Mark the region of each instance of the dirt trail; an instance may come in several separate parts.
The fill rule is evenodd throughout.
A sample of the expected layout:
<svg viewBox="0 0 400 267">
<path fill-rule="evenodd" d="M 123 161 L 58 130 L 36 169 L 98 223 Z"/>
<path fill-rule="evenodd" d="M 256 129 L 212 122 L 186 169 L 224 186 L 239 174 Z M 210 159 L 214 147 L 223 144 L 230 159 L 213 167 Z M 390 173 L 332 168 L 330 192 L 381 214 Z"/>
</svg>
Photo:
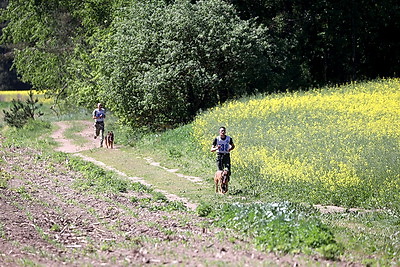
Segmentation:
<svg viewBox="0 0 400 267">
<path fill-rule="evenodd" d="M 264 262 L 289 262 L 288 266 L 294 264 L 291 257 L 283 258 L 259 252 L 250 247 L 248 243 L 238 240 L 230 242 L 220 229 L 209 227 L 207 220 L 186 212 L 169 212 L 147 208 L 140 202 L 130 200 L 149 197 L 144 193 L 136 192 L 128 192 L 124 194 L 98 193 L 94 194 L 75 186 L 76 182 L 83 178 L 79 173 L 73 171 L 63 164 L 56 164 L 37 151 L 31 149 L 2 147 L 0 142 L 0 180 L 7 182 L 0 187 L 0 266 L 139 266 L 148 265 L 153 266 L 168 265 L 191 266 L 207 266 L 222 265 L 257 266 Z"/>
<path fill-rule="evenodd" d="M 67 153 L 74 153 L 82 151 L 96 148 L 99 144 L 93 139 L 94 134 L 93 123 L 89 121 L 75 121 L 85 126 L 83 131 L 77 134 L 88 140 L 81 145 L 77 145 L 72 142 L 72 140 L 66 138 L 64 134 L 67 129 L 71 126 L 71 122 L 63 121 L 53 123 L 60 128 L 54 132 L 51 137 L 61 145 L 55 150 Z"/>
<path fill-rule="evenodd" d="M 93 138 L 94 134 L 93 124 L 89 121 L 77 121 L 73 122 L 83 125 L 84 129 L 77 134 L 84 138 L 86 140 L 79 145 L 74 144 L 73 141 L 65 137 L 65 133 L 68 128 L 72 126 L 71 122 L 65 121 L 55 122 L 58 129 L 50 136 L 61 145 L 55 150 L 67 153 L 72 153 L 105 169 L 113 171 L 129 179 L 143 184 L 149 186 L 153 186 L 140 177 L 132 177 L 127 175 L 127 174 L 91 157 L 83 155 L 80 152 L 97 148 L 100 146 L 100 140 Z M 188 200 L 184 198 L 160 189 L 155 188 L 154 190 L 162 193 L 171 201 L 182 201 L 189 209 L 194 210 L 197 208 L 197 204 L 189 202 Z M 198 177 L 190 176 L 186 176 L 177 172 L 177 169 L 169 169 L 161 166 L 160 163 L 155 162 L 150 158 L 145 158 L 149 165 L 155 166 L 163 169 L 166 171 L 174 173 L 179 177 L 183 177 L 193 182 L 200 182 L 202 179 Z M 113 149 L 118 149 L 118 145 Z"/>
</svg>

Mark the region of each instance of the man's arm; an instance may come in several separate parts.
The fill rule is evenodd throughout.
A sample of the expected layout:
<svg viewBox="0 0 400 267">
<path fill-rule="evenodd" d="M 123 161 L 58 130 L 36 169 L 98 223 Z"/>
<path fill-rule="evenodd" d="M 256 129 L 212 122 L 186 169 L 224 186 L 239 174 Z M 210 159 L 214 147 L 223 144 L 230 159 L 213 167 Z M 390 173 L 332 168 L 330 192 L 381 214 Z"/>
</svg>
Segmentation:
<svg viewBox="0 0 400 267">
<path fill-rule="evenodd" d="M 232 138 L 230 138 L 230 146 L 229 151 L 233 150 L 235 147 L 235 145 Z"/>
<path fill-rule="evenodd" d="M 229 149 L 229 152 L 233 150 L 235 147 L 234 143 L 232 143 Z"/>
<path fill-rule="evenodd" d="M 217 151 L 218 149 L 217 143 L 217 139 L 215 138 L 214 140 L 210 151 L 213 152 Z"/>
</svg>

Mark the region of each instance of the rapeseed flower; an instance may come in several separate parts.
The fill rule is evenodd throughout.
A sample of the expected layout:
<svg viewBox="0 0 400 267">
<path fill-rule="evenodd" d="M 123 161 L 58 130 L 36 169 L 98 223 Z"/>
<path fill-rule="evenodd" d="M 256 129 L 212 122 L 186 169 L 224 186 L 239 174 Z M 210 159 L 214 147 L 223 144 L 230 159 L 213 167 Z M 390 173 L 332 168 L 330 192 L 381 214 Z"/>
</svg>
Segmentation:
<svg viewBox="0 0 400 267">
<path fill-rule="evenodd" d="M 237 146 L 232 157 L 232 163 L 240 184 L 248 186 L 256 169 L 256 175 L 265 183 L 265 187 L 275 183 L 286 185 L 307 184 L 314 190 L 335 194 L 340 198 L 340 194 L 349 194 L 349 189 L 356 194 L 358 189 L 364 196 L 380 194 L 383 198 L 384 190 L 393 190 L 399 193 L 400 153 L 400 79 L 389 79 L 366 83 L 356 83 L 306 92 L 298 92 L 290 94 L 277 94 L 237 101 L 232 101 L 209 111 L 197 117 L 193 124 L 194 135 L 205 151 L 209 150 L 211 140 L 220 125 L 228 126 L 228 132 L 234 139 Z M 376 192 L 365 193 L 366 188 L 376 188 Z M 258 192 L 266 189 L 259 185 Z"/>
</svg>

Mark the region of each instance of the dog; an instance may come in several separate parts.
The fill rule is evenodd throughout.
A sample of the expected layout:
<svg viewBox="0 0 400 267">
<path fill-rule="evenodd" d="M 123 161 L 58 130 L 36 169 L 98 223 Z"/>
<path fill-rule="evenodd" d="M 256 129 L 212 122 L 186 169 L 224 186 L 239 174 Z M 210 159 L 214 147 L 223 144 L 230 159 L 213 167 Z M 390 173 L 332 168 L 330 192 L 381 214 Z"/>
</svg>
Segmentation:
<svg viewBox="0 0 400 267">
<path fill-rule="evenodd" d="M 105 139 L 105 143 L 107 148 L 111 148 L 111 149 L 113 148 L 114 140 L 114 135 L 112 131 L 108 131 L 108 132 Z"/>
<path fill-rule="evenodd" d="M 216 193 L 220 193 L 224 194 L 227 193 L 228 189 L 228 183 L 230 179 L 230 176 L 229 171 L 226 167 L 224 170 L 218 170 L 215 174 L 214 178 L 215 186 Z"/>
</svg>

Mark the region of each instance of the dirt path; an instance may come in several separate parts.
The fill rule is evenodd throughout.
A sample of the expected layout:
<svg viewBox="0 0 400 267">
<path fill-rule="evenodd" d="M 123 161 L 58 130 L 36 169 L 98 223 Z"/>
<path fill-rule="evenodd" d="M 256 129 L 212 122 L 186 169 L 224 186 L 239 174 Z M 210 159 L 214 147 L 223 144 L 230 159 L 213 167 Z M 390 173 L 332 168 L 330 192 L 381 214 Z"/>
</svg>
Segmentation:
<svg viewBox="0 0 400 267">
<path fill-rule="evenodd" d="M 72 140 L 65 138 L 65 131 L 71 126 L 71 122 L 65 121 L 62 121 L 53 123 L 59 128 L 50 136 L 61 145 L 55 150 L 67 153 L 74 153 L 86 150 L 95 149 L 98 145 L 93 138 L 93 134 L 94 132 L 93 127 L 93 123 L 89 121 L 77 121 L 74 123 L 81 123 L 84 127 L 83 131 L 76 133 L 87 140 L 83 143 L 81 145 L 77 145 L 72 142 Z"/>
<path fill-rule="evenodd" d="M 93 124 L 89 121 L 76 121 L 72 122 L 64 121 L 54 123 L 59 128 L 50 136 L 61 145 L 55 150 L 67 153 L 72 153 L 103 168 L 116 172 L 118 174 L 136 182 L 139 182 L 147 186 L 154 186 L 144 179 L 140 177 L 132 177 L 123 172 L 112 167 L 103 162 L 77 152 L 95 149 L 100 146 L 100 141 L 93 138 L 94 133 Z M 65 137 L 66 131 L 74 124 L 78 124 L 83 126 L 83 130 L 76 134 L 85 140 L 78 145 L 77 145 L 71 140 Z M 195 210 L 198 204 L 192 203 L 185 198 L 170 193 L 165 190 L 155 188 L 154 190 L 162 193 L 171 201 L 182 201 L 190 210 Z M 155 166 L 161 168 L 167 172 L 174 173 L 179 177 L 183 177 L 193 182 L 198 182 L 202 180 L 201 178 L 192 176 L 186 176 L 177 172 L 177 169 L 169 169 L 161 166 L 159 163 L 155 162 L 150 158 L 145 158 L 149 165 Z M 114 149 L 118 150 L 119 146 L 116 146 Z"/>
</svg>

